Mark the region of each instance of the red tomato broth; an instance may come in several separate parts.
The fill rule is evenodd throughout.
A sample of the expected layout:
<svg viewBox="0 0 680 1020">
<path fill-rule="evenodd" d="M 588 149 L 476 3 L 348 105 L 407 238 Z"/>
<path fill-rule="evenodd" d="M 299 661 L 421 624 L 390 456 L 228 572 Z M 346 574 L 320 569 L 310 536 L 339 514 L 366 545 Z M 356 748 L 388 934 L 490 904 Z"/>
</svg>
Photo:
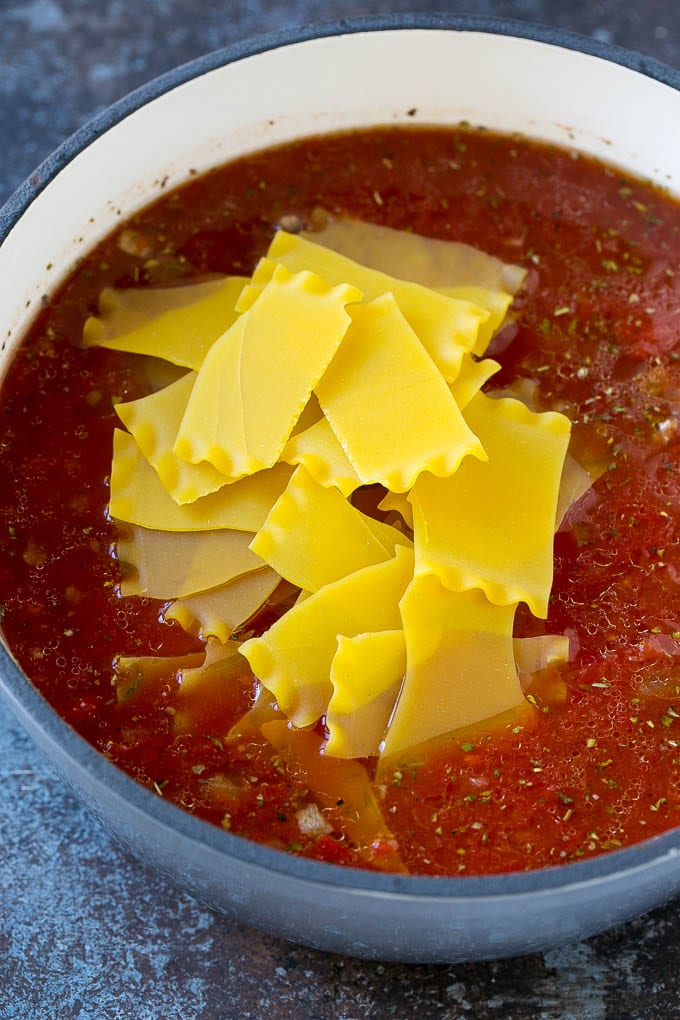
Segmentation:
<svg viewBox="0 0 680 1020">
<path fill-rule="evenodd" d="M 112 429 L 118 422 L 111 399 L 132 399 L 149 391 L 141 358 L 79 347 L 82 326 L 103 287 L 174 282 L 210 272 L 250 272 L 283 216 L 310 222 L 316 207 L 430 235 L 462 240 L 531 269 L 526 290 L 515 301 L 518 335 L 499 357 L 504 367 L 492 387 L 523 377 L 538 381 L 541 406 L 563 410 L 573 419 L 576 449 L 609 467 L 569 516 L 571 527 L 555 536 L 555 582 L 547 622 L 518 612 L 517 634 L 570 633 L 575 659 L 532 688 L 536 709 L 532 723 L 451 740 L 425 759 L 382 777 L 375 790 L 404 862 L 413 873 L 470 875 L 540 867 L 589 856 L 663 832 L 680 820 L 680 648 L 679 442 L 674 418 L 679 392 L 680 206 L 659 192 L 578 154 L 521 139 L 465 129 L 393 128 L 310 139 L 243 159 L 162 196 L 84 258 L 36 319 L 4 379 L 0 441 L 0 597 L 3 632 L 19 663 L 60 714 L 100 750 L 135 778 L 202 817 L 249 838 L 311 857 L 364 867 L 379 867 L 390 847 L 356 848 L 340 833 L 302 836 L 294 813 L 315 799 L 304 778 L 287 767 L 273 746 L 252 737 L 227 746 L 223 737 L 252 701 L 253 681 L 246 668 L 228 703 L 217 691 L 193 731 L 177 731 L 173 717 L 187 709 L 174 674 L 118 703 L 111 680 L 115 655 L 184 655 L 201 645 L 177 626 L 159 622 L 160 602 L 117 596 L 118 566 L 111 552 L 117 530 L 106 517 Z M 550 681 L 566 700 L 549 696 Z"/>
</svg>

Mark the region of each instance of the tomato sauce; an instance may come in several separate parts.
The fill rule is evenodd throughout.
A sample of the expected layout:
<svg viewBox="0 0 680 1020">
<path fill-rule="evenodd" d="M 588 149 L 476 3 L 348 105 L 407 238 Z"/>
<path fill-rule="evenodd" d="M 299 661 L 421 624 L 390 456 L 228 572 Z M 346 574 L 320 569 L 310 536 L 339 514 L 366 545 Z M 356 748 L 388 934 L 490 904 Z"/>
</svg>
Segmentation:
<svg viewBox="0 0 680 1020">
<path fill-rule="evenodd" d="M 517 634 L 567 633 L 572 643 L 572 661 L 548 671 L 530 692 L 534 721 L 451 740 L 427 758 L 384 776 L 373 786 L 404 866 L 414 873 L 467 875 L 530 869 L 588 857 L 641 840 L 680 824 L 680 438 L 677 431 L 680 374 L 680 206 L 657 190 L 571 151 L 463 127 L 459 129 L 389 128 L 305 140 L 242 159 L 162 197 L 114 233 L 78 265 L 36 319 L 3 380 L 0 431 L 0 610 L 4 637 L 22 667 L 59 713 L 101 752 L 139 781 L 198 815 L 241 835 L 290 852 L 367 868 L 393 867 L 394 843 L 380 836 L 364 846 L 343 833 L 343 810 L 351 812 L 355 772 L 343 772 L 346 789 L 330 810 L 330 832 L 304 834 L 297 817 L 311 802 L 308 770 L 259 737 L 227 745 L 224 736 L 253 700 L 254 680 L 248 674 L 189 703 L 172 675 L 119 703 L 112 682 L 115 655 L 186 655 L 202 646 L 177 626 L 160 622 L 161 603 L 117 595 L 116 531 L 106 514 L 115 400 L 139 397 L 150 389 L 142 359 L 80 346 L 81 330 L 103 287 L 169 284 L 212 272 L 250 273 L 277 225 L 312 224 L 316 208 L 469 243 L 529 269 L 528 285 L 515 302 L 516 334 L 497 357 L 504 365 L 493 386 L 521 377 L 537 381 L 541 407 L 562 410 L 573 420 L 575 450 L 606 469 L 555 538 L 555 577 L 547 622 L 518 613 Z"/>
</svg>

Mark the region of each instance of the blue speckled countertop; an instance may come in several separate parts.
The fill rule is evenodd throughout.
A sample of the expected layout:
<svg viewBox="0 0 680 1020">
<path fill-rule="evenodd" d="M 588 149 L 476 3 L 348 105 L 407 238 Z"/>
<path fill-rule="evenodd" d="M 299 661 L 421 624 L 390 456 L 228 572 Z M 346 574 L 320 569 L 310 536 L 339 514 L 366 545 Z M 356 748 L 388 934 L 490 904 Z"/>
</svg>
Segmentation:
<svg viewBox="0 0 680 1020">
<path fill-rule="evenodd" d="M 215 914 L 148 871 L 117 846 L 75 800 L 0 703 L 0 1020 L 212 1020 L 216 1018 L 302 1018 L 308 1020 L 423 1017 L 432 1020 L 475 1018 L 615 1020 L 680 1017 L 680 912 L 674 903 L 620 929 L 558 951 L 498 963 L 408 967 L 347 960 L 296 947 L 239 926 Z M 94 113 L 145 80 L 206 51 L 267 31 L 357 14 L 441 10 L 513 17 L 566 28 L 648 53 L 680 67 L 680 4 L 675 0 L 482 0 L 463 4 L 417 0 L 278 0 L 81 0 L 0 0 L 0 204 L 44 156 Z"/>
</svg>

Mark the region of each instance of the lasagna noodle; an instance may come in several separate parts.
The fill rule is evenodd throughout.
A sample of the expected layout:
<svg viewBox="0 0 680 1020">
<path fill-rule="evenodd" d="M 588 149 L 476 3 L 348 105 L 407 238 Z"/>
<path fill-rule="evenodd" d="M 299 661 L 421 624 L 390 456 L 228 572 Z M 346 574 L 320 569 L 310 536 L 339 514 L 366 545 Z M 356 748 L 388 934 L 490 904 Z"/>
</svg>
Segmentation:
<svg viewBox="0 0 680 1020">
<path fill-rule="evenodd" d="M 287 465 L 280 465 L 224 486 L 218 491 L 180 507 L 167 493 L 156 473 L 143 456 L 133 437 L 117 428 L 114 432 L 114 451 L 111 472 L 109 512 L 113 518 L 151 530 L 171 532 L 198 532 L 228 528 L 243 531 L 257 531 L 263 524 L 272 506 L 283 490 L 292 471 Z"/>
<path fill-rule="evenodd" d="M 540 671 L 551 665 L 569 661 L 569 638 L 564 635 L 546 634 L 542 635 L 513 639 L 513 646 L 516 663 L 519 670 L 523 673 L 532 674 Z"/>
<path fill-rule="evenodd" d="M 361 481 L 326 418 L 323 417 L 309 428 L 291 437 L 284 448 L 280 459 L 291 465 L 302 465 L 321 486 L 335 486 L 346 498 L 360 485 Z"/>
<path fill-rule="evenodd" d="M 451 298 L 472 303 L 488 312 L 488 319 L 481 324 L 473 350 L 476 355 L 483 354 L 493 336 L 504 322 L 514 295 L 522 287 L 527 271 L 518 266 L 506 263 L 478 249 L 459 242 L 437 239 L 356 220 L 342 219 L 328 222 L 320 231 L 312 234 L 303 231 L 302 237 L 321 244 L 371 269 L 420 284 Z"/>
<path fill-rule="evenodd" d="M 185 668 L 180 675 L 180 700 L 173 718 L 174 729 L 179 732 L 200 732 L 206 734 L 214 731 L 215 720 L 233 717 L 233 707 L 242 694 L 244 682 L 248 682 L 248 670 L 238 651 L 238 643 L 231 641 L 224 643 L 210 639 L 207 643 L 204 663 L 194 668 Z M 219 783 L 221 778 L 217 775 L 212 782 Z"/>
<path fill-rule="evenodd" d="M 482 307 L 489 314 L 485 322 L 481 323 L 472 353 L 477 356 L 483 356 L 493 336 L 498 332 L 505 321 L 512 302 L 512 295 L 499 290 L 492 290 L 476 285 L 467 285 L 438 288 L 439 292 L 451 298 L 468 301 Z"/>
<path fill-rule="evenodd" d="M 224 643 L 213 640 L 207 640 L 204 661 L 197 666 L 183 669 L 180 678 L 183 695 L 198 693 L 208 678 L 225 679 L 228 672 L 231 676 L 242 676 L 246 670 L 239 654 L 239 646 L 237 642 L 229 641 Z"/>
<path fill-rule="evenodd" d="M 239 576 L 217 588 L 174 601 L 164 613 L 164 619 L 176 621 L 183 629 L 204 639 L 211 637 L 221 642 L 226 642 L 237 628 L 245 622 L 262 606 L 280 581 L 279 575 L 268 566 Z"/>
<path fill-rule="evenodd" d="M 326 727 L 330 733 L 324 754 L 337 757 L 368 757 L 377 755 L 405 674 L 406 654 L 404 634 L 402 629 L 371 633 L 365 633 L 350 637 L 339 635 L 336 653 L 332 662 L 330 675 L 333 691 L 326 713 Z"/>
<path fill-rule="evenodd" d="M 493 606 L 481 591 L 453 592 L 446 589 L 434 574 L 413 578 L 400 604 L 406 647 L 406 675 L 384 742 L 382 760 L 402 759 L 413 748 L 457 730 L 501 714 L 522 704 L 523 698 L 514 657 L 512 634 L 515 605 Z"/>
<path fill-rule="evenodd" d="M 410 538 L 400 529 L 390 524 L 378 520 L 364 514 L 364 516 L 367 526 L 389 554 L 392 555 L 396 549 L 397 545 L 405 546 L 412 550 L 413 544 Z"/>
<path fill-rule="evenodd" d="M 236 721 L 229 731 L 226 738 L 229 743 L 251 738 L 259 739 L 261 735 L 261 728 L 263 724 L 281 719 L 282 714 L 272 694 L 264 687 L 260 685 L 254 701 L 250 708 Z"/>
<path fill-rule="evenodd" d="M 459 408 L 463 411 L 472 398 L 482 387 L 488 379 L 500 369 L 500 364 L 492 359 L 477 360 L 470 355 L 465 355 L 461 363 L 461 368 L 455 382 L 449 384 L 450 390 Z"/>
<path fill-rule="evenodd" d="M 363 484 L 380 483 L 392 491 L 407 491 L 423 470 L 438 475 L 450 475 L 467 454 L 486 460 L 483 446 L 467 425 L 446 383 L 402 314 L 393 296 L 386 294 L 369 303 L 357 305 L 350 309 L 351 325 L 336 356 L 315 390 L 326 417 Z"/>
<path fill-rule="evenodd" d="M 301 589 L 313 592 L 360 569 L 382 562 L 394 554 L 398 532 L 391 544 L 373 530 L 373 521 L 354 507 L 336 488 L 320 486 L 303 467 L 298 467 L 251 543 L 250 548 L 287 580 Z"/>
<path fill-rule="evenodd" d="M 457 377 L 463 353 L 472 350 L 477 344 L 480 325 L 487 321 L 489 313 L 471 302 L 447 297 L 407 279 L 399 279 L 371 269 L 301 236 L 278 231 L 270 246 L 267 257 L 295 271 L 310 268 L 332 284 L 349 283 L 359 288 L 368 302 L 386 293 L 392 293 L 402 313 L 446 379 L 452 382 Z"/>
<path fill-rule="evenodd" d="M 400 514 L 407 527 L 413 530 L 413 509 L 408 497 L 408 493 L 391 493 L 389 489 L 378 505 L 379 509 L 385 511 L 395 511 Z"/>
<path fill-rule="evenodd" d="M 570 432 L 569 420 L 557 412 L 533 413 L 518 401 L 506 398 L 495 401 L 479 393 L 465 409 L 467 421 L 488 452 L 487 464 L 468 457 L 454 475 L 442 479 L 423 473 L 409 495 L 414 511 L 416 575 L 435 573 L 446 587 L 457 592 L 479 587 L 495 604 L 506 605 L 524 600 L 535 616 L 546 617 L 553 570 L 553 539 L 560 478 Z"/>
<path fill-rule="evenodd" d="M 179 504 L 189 503 L 218 490 L 230 480 L 209 463 L 189 464 L 177 457 L 173 449 L 182 419 L 197 376 L 195 372 L 189 372 L 180 379 L 158 391 L 140 399 L 116 405 L 116 412 L 123 423 L 136 440 L 141 451 L 157 473 L 164 487 L 173 500 Z"/>
<path fill-rule="evenodd" d="M 118 560 L 128 568 L 119 587 L 122 595 L 143 595 L 164 600 L 177 599 L 220 586 L 243 574 L 262 568 L 266 564 L 248 547 L 254 533 L 232 530 L 172 533 L 131 526 L 129 537 L 121 538 L 117 544 Z"/>
<path fill-rule="evenodd" d="M 328 247 L 345 256 L 372 268 L 397 277 L 414 281 L 430 288 L 473 287 L 514 295 L 520 290 L 526 276 L 526 270 L 519 266 L 504 262 L 475 247 L 459 242 L 439 239 L 350 218 L 331 220 L 315 233 L 302 232 L 302 237 Z"/>
<path fill-rule="evenodd" d="M 277 461 L 314 388 L 335 353 L 350 322 L 344 305 L 360 300 L 361 292 L 345 283 L 333 288 L 311 272 L 292 273 L 279 265 L 251 308 L 244 312 L 212 348 L 202 366 L 187 405 L 174 448 L 179 457 L 193 464 L 205 460 L 232 479 L 272 466 Z"/>
<path fill-rule="evenodd" d="M 568 452 L 565 458 L 559 491 L 555 522 L 557 531 L 559 530 L 568 511 L 591 487 L 594 480 L 590 473 Z"/>
<path fill-rule="evenodd" d="M 177 680 L 181 670 L 198 666 L 205 660 L 205 651 L 172 657 L 164 656 L 118 656 L 114 662 L 114 678 L 117 702 L 123 703 L 140 694 L 158 694 L 162 686 Z"/>
<path fill-rule="evenodd" d="M 102 346 L 120 351 L 154 356 L 191 369 L 198 369 L 212 345 L 236 318 L 236 302 L 247 278 L 237 276 L 169 288 L 116 290 L 107 287 L 100 295 L 98 316 L 89 318 L 85 323 L 83 341 L 85 346 Z"/>
<path fill-rule="evenodd" d="M 300 601 L 260 637 L 244 642 L 241 648 L 255 675 L 274 695 L 283 711 L 296 726 L 303 727 L 315 723 L 326 710 L 332 691 L 330 668 L 336 651 L 338 634 L 354 636 L 367 630 L 388 630 L 401 628 L 398 603 L 413 572 L 413 552 L 399 545 L 393 559 L 367 567 L 324 587 Z"/>
</svg>

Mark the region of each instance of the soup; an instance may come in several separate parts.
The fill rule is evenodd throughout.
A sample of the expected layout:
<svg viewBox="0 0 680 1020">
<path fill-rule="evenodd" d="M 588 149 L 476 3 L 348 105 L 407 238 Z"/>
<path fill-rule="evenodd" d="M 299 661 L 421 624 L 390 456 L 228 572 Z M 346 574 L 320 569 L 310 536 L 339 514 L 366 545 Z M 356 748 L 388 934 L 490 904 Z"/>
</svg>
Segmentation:
<svg viewBox="0 0 680 1020">
<path fill-rule="evenodd" d="M 677 587 L 677 323 L 680 208 L 665 195 L 579 155 L 525 140 L 461 129 L 383 129 L 311 139 L 245 158 L 171 192 L 118 230 L 79 265 L 35 320 L 3 383 L 0 592 L 3 634 L 22 667 L 64 718 L 109 758 L 155 792 L 238 835 L 296 854 L 353 866 L 427 874 L 471 875 L 543 867 L 606 852 L 671 828 L 679 821 L 680 615 Z M 571 422 L 571 449 L 597 480 L 571 508 L 555 538 L 553 583 L 546 620 L 519 606 L 514 636 L 558 635 L 569 640 L 569 657 L 538 672 L 526 690 L 527 711 L 493 726 L 475 725 L 380 771 L 374 759 L 331 759 L 323 754 L 327 732 L 322 719 L 294 745 L 283 719 L 267 740 L 256 726 L 226 739 L 251 708 L 258 686 L 245 667 L 232 676 L 217 668 L 195 697 L 178 672 L 202 661 L 203 642 L 163 616 L 164 601 L 120 594 L 119 529 L 107 514 L 115 404 L 131 402 L 161 385 L 144 358 L 81 344 L 85 320 L 97 314 L 102 290 L 165 287 L 221 274 L 250 274 L 278 228 L 313 230 L 328 219 L 351 218 L 472 245 L 528 272 L 513 304 L 511 324 L 492 341 L 491 354 L 502 366 L 485 389 L 506 392 L 521 380 L 540 410 L 564 413 Z M 282 584 L 236 638 L 262 633 L 294 603 L 299 590 Z M 136 684 L 114 669 L 119 656 L 173 659 L 174 665 Z M 371 505 L 371 492 L 362 488 L 354 501 Z"/>
</svg>

